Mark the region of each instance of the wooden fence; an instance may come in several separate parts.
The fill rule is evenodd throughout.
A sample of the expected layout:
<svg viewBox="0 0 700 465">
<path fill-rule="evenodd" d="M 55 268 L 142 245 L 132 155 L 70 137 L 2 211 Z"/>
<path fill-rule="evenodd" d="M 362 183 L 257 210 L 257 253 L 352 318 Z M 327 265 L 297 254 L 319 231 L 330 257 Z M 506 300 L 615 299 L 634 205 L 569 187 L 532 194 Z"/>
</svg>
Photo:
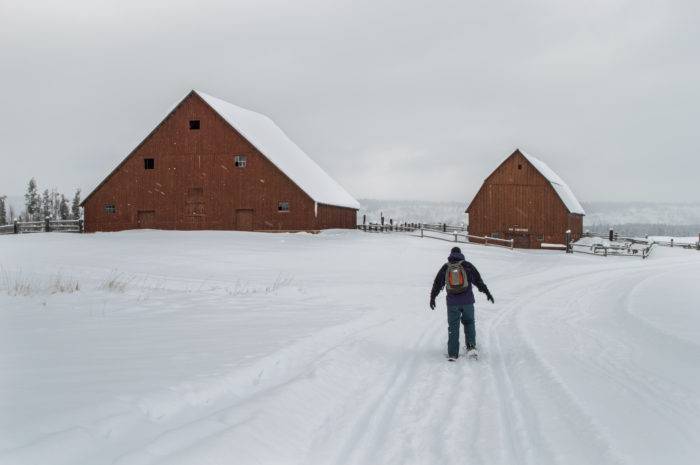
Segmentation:
<svg viewBox="0 0 700 465">
<path fill-rule="evenodd" d="M 0 226 L 0 235 L 7 234 L 19 234 L 41 232 L 63 232 L 80 233 L 84 232 L 84 224 L 82 219 L 78 220 L 53 220 L 48 218 L 43 221 L 34 221 L 24 222 L 14 221 L 12 224 Z"/>
<path fill-rule="evenodd" d="M 638 257 L 644 259 L 650 255 L 656 243 L 645 239 L 622 237 L 615 235 L 605 236 L 587 232 L 583 234 L 583 238 L 591 238 L 600 240 L 600 242 L 595 242 L 588 244 L 578 244 L 575 242 L 570 242 L 570 249 L 572 253 L 582 253 L 600 256 L 621 256 Z"/>
<path fill-rule="evenodd" d="M 392 222 L 387 224 L 371 223 L 358 224 L 357 229 L 367 232 L 413 232 L 420 231 L 420 238 L 429 238 L 459 243 L 478 244 L 489 246 L 505 247 L 513 250 L 515 241 L 511 240 L 497 238 L 469 235 L 466 227 L 448 225 L 444 223 L 440 224 L 409 223 L 395 224 Z"/>
<path fill-rule="evenodd" d="M 356 229 L 366 232 L 413 232 L 421 226 L 417 223 L 410 223 L 396 224 L 392 223 L 386 223 L 388 224 L 372 223 L 358 224 Z"/>
<path fill-rule="evenodd" d="M 511 239 L 503 239 L 485 236 L 480 236 L 470 235 L 465 232 L 454 231 L 452 232 L 445 232 L 439 229 L 420 228 L 420 238 L 429 238 L 441 240 L 458 243 L 472 244 L 476 245 L 493 246 L 507 248 L 513 251 L 514 245 L 514 241 Z"/>
<path fill-rule="evenodd" d="M 653 242 L 657 245 L 661 246 L 670 247 L 678 247 L 688 249 L 700 250 L 700 237 L 697 242 L 693 243 L 685 242 L 677 242 L 672 238 L 668 241 L 654 240 Z"/>
</svg>

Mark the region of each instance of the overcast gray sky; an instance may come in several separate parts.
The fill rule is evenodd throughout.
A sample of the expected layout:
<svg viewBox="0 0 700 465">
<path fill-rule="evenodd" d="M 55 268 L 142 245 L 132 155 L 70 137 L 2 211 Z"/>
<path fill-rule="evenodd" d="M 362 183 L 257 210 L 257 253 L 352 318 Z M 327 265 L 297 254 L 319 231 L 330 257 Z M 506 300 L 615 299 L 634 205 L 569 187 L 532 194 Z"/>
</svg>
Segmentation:
<svg viewBox="0 0 700 465">
<path fill-rule="evenodd" d="M 55 186 L 68 193 L 78 186 L 88 189 L 97 184 L 162 118 L 170 106 L 194 88 L 271 116 L 290 137 L 356 197 L 469 201 L 489 172 L 517 146 L 543 159 L 568 182 L 581 200 L 700 201 L 698 186 L 700 89 L 700 1 L 568 1 L 224 1 L 0 1 L 0 193 L 22 194 L 29 176 L 36 176 L 41 188 Z"/>
</svg>

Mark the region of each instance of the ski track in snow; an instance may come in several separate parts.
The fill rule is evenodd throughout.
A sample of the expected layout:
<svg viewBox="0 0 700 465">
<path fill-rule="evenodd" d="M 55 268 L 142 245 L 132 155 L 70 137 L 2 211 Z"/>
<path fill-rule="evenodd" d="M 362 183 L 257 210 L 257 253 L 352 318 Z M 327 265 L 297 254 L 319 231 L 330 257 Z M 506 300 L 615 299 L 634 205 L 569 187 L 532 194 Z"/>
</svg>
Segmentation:
<svg viewBox="0 0 700 465">
<path fill-rule="evenodd" d="M 260 350 L 250 360 L 204 373 L 191 372 L 177 383 L 141 392 L 126 392 L 101 403 L 47 416 L 41 424 L 20 424 L 24 442 L 0 438 L 0 464 L 116 464 L 121 465 L 259 463 L 334 464 L 592 464 L 693 464 L 700 450 L 700 379 L 697 374 L 698 345 L 638 315 L 632 305 L 648 298 L 658 277 L 700 272 L 700 256 L 693 251 L 661 250 L 647 260 L 594 257 L 464 246 L 465 254 L 477 265 L 497 300 L 494 306 L 477 296 L 476 318 L 480 360 L 443 361 L 447 335 L 443 301 L 436 312 L 426 311 L 427 295 L 434 273 L 451 245 L 401 235 L 389 236 L 340 233 L 333 235 L 282 237 L 308 253 L 321 249 L 294 273 L 301 286 L 299 292 L 262 292 L 238 297 L 251 306 L 286 298 L 293 318 L 311 318 L 316 330 L 266 351 Z M 165 283 L 157 289 L 185 290 L 179 297 L 205 312 L 231 282 L 216 269 L 204 281 L 179 271 L 175 277 L 154 268 L 142 272 Z M 172 307 L 172 299 L 144 289 L 135 296 L 110 301 L 120 319 L 147 312 L 147 318 L 170 318 L 183 310 Z M 332 251 L 353 274 L 341 295 L 327 295 L 311 287 L 320 278 L 315 264 Z M 266 269 L 259 255 L 271 247 L 270 256 L 279 256 L 285 249 L 274 235 L 241 235 L 255 251 L 255 257 L 242 263 Z M 384 279 L 381 267 L 396 257 L 407 281 L 394 287 Z M 199 250 L 227 235 L 202 233 L 183 236 Z M 95 235 L 89 239 L 99 244 L 113 237 L 128 244 L 150 238 L 147 234 Z M 318 320 L 309 310 L 330 312 L 328 322 Z M 236 318 L 237 314 L 204 313 L 205 318 Z M 333 312 L 348 312 L 351 305 L 359 311 L 338 319 Z M 193 332 L 214 329 L 205 322 Z M 277 302 L 283 324 L 285 304 Z M 258 347 L 246 340 L 242 350 Z M 21 300 L 0 296 L 0 303 Z M 171 239 L 173 233 L 149 233 Z M 290 274 L 298 261 L 290 256 Z M 224 266 L 234 266 L 219 252 Z M 23 237 L 28 248 L 36 243 Z M 2 365 L 13 368 L 10 357 Z"/>
</svg>

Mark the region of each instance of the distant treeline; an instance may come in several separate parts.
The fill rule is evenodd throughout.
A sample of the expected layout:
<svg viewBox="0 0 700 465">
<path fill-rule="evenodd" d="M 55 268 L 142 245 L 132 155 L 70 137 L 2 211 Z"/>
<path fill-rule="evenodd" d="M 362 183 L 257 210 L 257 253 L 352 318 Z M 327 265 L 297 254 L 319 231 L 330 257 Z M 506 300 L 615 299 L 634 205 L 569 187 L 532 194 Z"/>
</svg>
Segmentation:
<svg viewBox="0 0 700 465">
<path fill-rule="evenodd" d="M 408 222 L 437 224 L 438 223 L 446 223 L 452 225 L 464 225 L 466 221 L 465 209 L 467 205 L 463 202 L 404 201 L 394 200 L 360 199 L 361 208 L 358 212 L 358 220 L 361 224 L 364 216 L 368 222 L 380 222 L 383 215 L 387 223 L 391 219 L 396 223 Z"/>
<path fill-rule="evenodd" d="M 598 224 L 585 226 L 584 229 L 596 233 L 606 235 L 611 228 L 620 235 L 631 237 L 658 236 L 689 237 L 696 237 L 700 232 L 700 224 L 686 225 L 653 224 L 649 223 L 626 223 L 624 224 Z"/>
<path fill-rule="evenodd" d="M 0 194 L 0 226 L 15 221 L 35 221 L 42 220 L 49 218 L 56 220 L 80 219 L 81 215 L 81 190 L 77 188 L 71 200 L 55 188 L 41 192 L 35 179 L 33 177 L 28 183 L 26 192 L 24 196 L 24 208 L 20 211 L 16 211 L 14 207 L 7 202 L 7 196 Z"/>
</svg>

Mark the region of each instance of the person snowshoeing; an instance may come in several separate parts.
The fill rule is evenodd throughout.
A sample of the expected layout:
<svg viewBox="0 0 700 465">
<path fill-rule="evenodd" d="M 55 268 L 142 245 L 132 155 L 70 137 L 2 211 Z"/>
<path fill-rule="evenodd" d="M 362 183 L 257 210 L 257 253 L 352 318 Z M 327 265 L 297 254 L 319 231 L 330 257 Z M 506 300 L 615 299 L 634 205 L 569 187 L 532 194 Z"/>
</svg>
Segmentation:
<svg viewBox="0 0 700 465">
<path fill-rule="evenodd" d="M 435 299 L 444 286 L 447 294 L 448 343 L 447 347 L 449 360 L 456 360 L 459 355 L 459 332 L 461 319 L 464 327 L 467 351 L 467 356 L 474 358 L 477 357 L 474 309 L 475 298 L 472 290 L 472 284 L 481 292 L 485 294 L 488 300 L 495 304 L 494 299 L 475 266 L 466 260 L 459 247 L 453 247 L 448 258 L 448 262 L 441 267 L 434 280 L 430 296 L 430 307 L 433 311 L 436 306 Z"/>
</svg>

